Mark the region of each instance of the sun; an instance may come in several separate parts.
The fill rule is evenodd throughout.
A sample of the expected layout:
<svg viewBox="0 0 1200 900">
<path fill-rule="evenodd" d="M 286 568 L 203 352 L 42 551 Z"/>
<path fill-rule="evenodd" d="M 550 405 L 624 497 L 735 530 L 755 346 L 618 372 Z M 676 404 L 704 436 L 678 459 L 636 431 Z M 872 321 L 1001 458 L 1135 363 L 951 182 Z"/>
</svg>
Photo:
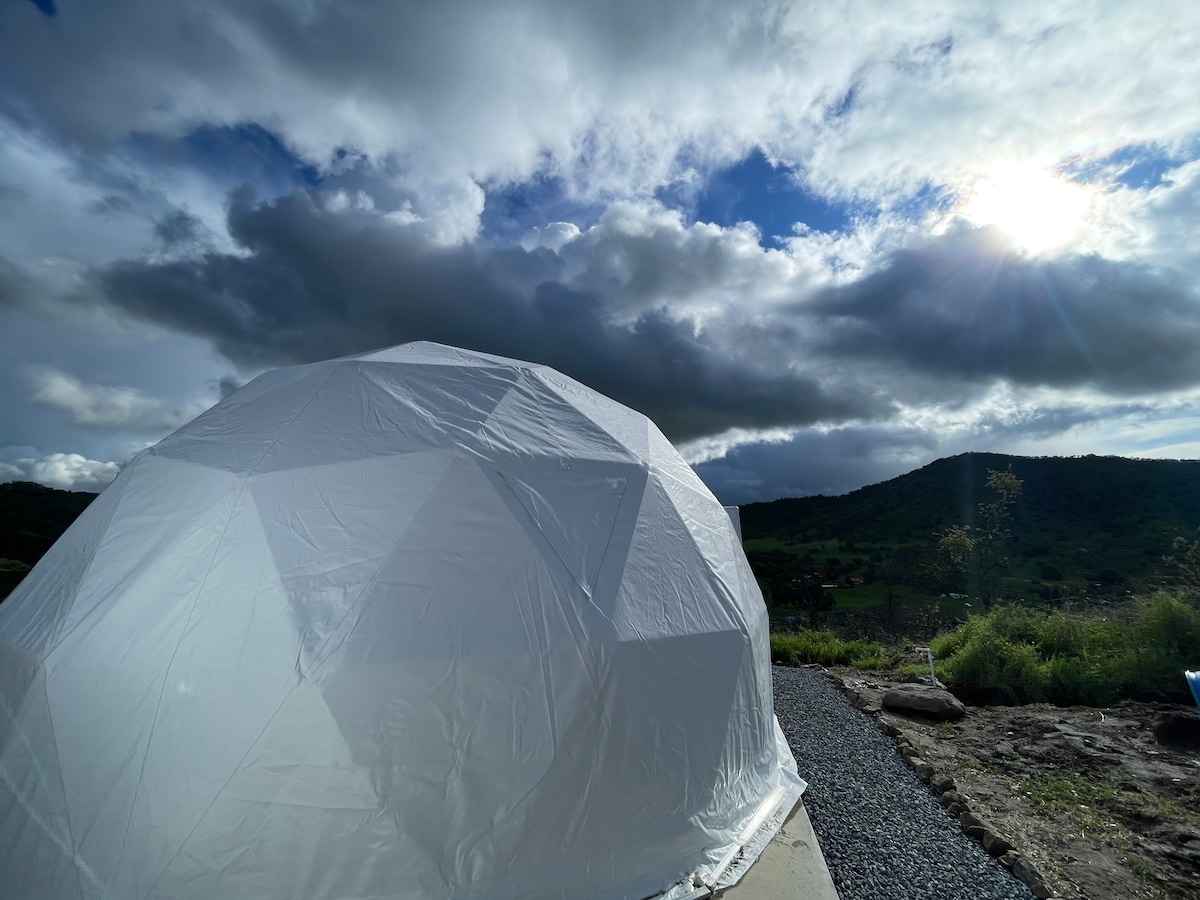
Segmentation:
<svg viewBox="0 0 1200 900">
<path fill-rule="evenodd" d="M 977 226 L 991 225 L 1006 233 L 1016 245 L 1031 255 L 1042 255 L 1058 250 L 1070 243 L 1081 229 L 1083 217 L 1090 202 L 1089 189 L 1038 166 L 1009 165 L 995 168 L 978 180 L 959 207 L 958 213 Z"/>
</svg>

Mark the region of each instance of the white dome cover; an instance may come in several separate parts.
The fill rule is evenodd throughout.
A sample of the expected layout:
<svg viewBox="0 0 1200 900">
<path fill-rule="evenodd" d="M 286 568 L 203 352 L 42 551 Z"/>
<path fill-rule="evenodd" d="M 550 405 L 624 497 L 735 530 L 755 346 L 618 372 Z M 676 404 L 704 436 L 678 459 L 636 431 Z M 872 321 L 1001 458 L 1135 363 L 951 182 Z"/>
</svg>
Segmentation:
<svg viewBox="0 0 1200 900">
<path fill-rule="evenodd" d="M 0 607 L 0 884 L 11 897 L 200 900 L 340 898 L 629 898 L 694 896 L 702 882 L 733 880 L 804 789 L 773 715 L 766 612 L 728 515 L 650 420 L 547 368 L 425 343 L 266 373 L 131 462 Z"/>
</svg>

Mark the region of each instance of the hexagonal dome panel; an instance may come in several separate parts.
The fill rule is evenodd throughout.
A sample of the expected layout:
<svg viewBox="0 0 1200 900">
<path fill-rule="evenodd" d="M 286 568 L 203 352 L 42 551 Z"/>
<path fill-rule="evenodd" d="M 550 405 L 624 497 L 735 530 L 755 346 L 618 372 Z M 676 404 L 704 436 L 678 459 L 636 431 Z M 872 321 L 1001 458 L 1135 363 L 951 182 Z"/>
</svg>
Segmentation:
<svg viewBox="0 0 1200 900">
<path fill-rule="evenodd" d="M 265 374 L 132 461 L 0 607 L 0 870 L 7 890 L 27 900 L 274 898 L 683 898 L 729 882 L 755 853 L 804 788 L 772 711 L 766 612 L 728 515 L 649 420 L 545 367 L 423 343 Z"/>
</svg>

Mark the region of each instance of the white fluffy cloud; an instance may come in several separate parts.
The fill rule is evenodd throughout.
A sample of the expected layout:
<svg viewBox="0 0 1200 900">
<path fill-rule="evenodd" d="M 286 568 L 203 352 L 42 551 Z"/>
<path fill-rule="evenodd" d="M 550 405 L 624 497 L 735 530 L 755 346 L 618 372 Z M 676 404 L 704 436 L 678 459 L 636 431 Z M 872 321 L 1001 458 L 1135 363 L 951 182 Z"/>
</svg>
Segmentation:
<svg viewBox="0 0 1200 900">
<path fill-rule="evenodd" d="M 159 434 L 174 430 L 187 422 L 211 405 L 211 401 L 198 400 L 186 406 L 176 408 L 133 387 L 86 384 L 70 374 L 51 367 L 30 367 L 26 373 L 31 387 L 30 399 L 38 404 L 67 413 L 75 424 L 92 428 Z"/>
<path fill-rule="evenodd" d="M 24 457 L 8 462 L 0 462 L 0 481 L 26 480 L 63 490 L 88 491 L 101 491 L 119 474 L 120 468 L 117 463 L 92 460 L 75 453 L 55 453 L 40 457 Z"/>
<path fill-rule="evenodd" d="M 499 4 L 246 3 L 218 0 L 199 7 L 134 0 L 98 5 L 64 0 L 52 22 L 29 4 L 9 5 L 0 32 L 0 73 L 21 102 L 11 113 L 96 148 L 118 146 L 133 133 L 180 139 L 200 127 L 262 123 L 305 160 L 333 173 L 358 158 L 409 187 L 417 216 L 473 215 L 482 197 L 472 185 L 510 183 L 540 174 L 564 178 L 573 192 L 590 197 L 644 197 L 664 183 L 685 183 L 706 167 L 738 159 L 754 144 L 803 169 L 812 184 L 833 193 L 892 201 L 926 183 L 945 184 L 1009 156 L 1051 162 L 1143 141 L 1174 145 L 1200 130 L 1200 115 L 1190 86 L 1200 81 L 1200 59 L 1190 41 L 1200 28 L 1200 6 L 1172 3 L 1169 16 L 1149 5 L 1087 0 L 1049 4 L 1027 0 L 985 5 L 863 0 L 813 4 L 777 2 L 514 2 Z M 462 235 L 462 221 L 442 226 Z"/>
</svg>

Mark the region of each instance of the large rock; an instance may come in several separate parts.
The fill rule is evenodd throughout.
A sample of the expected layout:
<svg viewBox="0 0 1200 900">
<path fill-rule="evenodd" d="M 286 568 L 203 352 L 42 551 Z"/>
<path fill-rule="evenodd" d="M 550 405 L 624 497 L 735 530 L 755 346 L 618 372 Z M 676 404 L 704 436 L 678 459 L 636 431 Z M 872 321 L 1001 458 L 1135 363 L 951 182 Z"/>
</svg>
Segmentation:
<svg viewBox="0 0 1200 900">
<path fill-rule="evenodd" d="M 907 684 L 894 687 L 884 694 L 882 703 L 885 708 L 909 712 L 916 712 L 941 720 L 959 720 L 965 715 L 965 706 L 947 690 L 914 684 Z"/>
</svg>

